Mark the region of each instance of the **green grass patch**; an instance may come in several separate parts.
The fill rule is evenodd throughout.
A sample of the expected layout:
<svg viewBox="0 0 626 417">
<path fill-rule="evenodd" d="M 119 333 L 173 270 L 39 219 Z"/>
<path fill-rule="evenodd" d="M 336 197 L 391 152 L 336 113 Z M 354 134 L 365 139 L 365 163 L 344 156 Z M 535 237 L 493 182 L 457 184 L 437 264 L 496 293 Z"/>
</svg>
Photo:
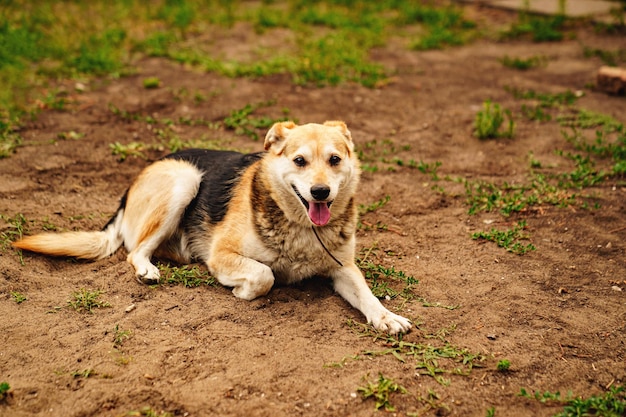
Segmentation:
<svg viewBox="0 0 626 417">
<path fill-rule="evenodd" d="M 510 361 L 506 359 L 502 359 L 504 360 L 500 360 L 497 364 L 497 368 L 496 369 L 501 372 L 505 372 L 509 371 L 510 367 Z"/>
<path fill-rule="evenodd" d="M 376 410 L 383 408 L 386 412 L 391 412 L 395 411 L 395 407 L 391 404 L 390 399 L 391 395 L 395 393 L 406 394 L 407 390 L 392 379 L 385 377 L 380 372 L 378 379 L 373 382 L 368 380 L 365 381 L 366 385 L 358 388 L 357 390 L 361 395 L 363 399 L 373 398 L 375 401 L 375 406 Z"/>
<path fill-rule="evenodd" d="M 117 116 L 124 120 L 145 122 L 153 127 L 149 130 L 154 134 L 156 143 L 135 142 L 124 143 L 118 142 L 109 144 L 112 154 L 118 157 L 119 161 L 124 161 L 127 157 L 147 158 L 146 153 L 150 151 L 162 152 L 166 150 L 170 152 L 174 152 L 188 148 L 196 148 L 222 150 L 239 150 L 225 146 L 225 139 L 209 139 L 204 136 L 198 139 L 184 140 L 177 132 L 176 125 L 195 126 L 206 126 L 213 131 L 232 132 L 236 135 L 244 135 L 254 140 L 258 140 L 263 133 L 275 123 L 288 120 L 289 109 L 284 108 L 280 110 L 283 116 L 277 117 L 256 114 L 260 109 L 270 107 L 276 103 L 272 101 L 253 104 L 248 104 L 242 108 L 233 110 L 223 120 L 214 122 L 201 119 L 181 118 L 177 120 L 163 119 L 157 119 L 151 116 L 128 112 L 110 104 L 110 110 Z"/>
<path fill-rule="evenodd" d="M 623 132 L 623 124 L 612 117 L 612 116 L 583 109 L 574 110 L 574 114 L 564 115 L 557 119 L 562 126 L 581 129 L 600 128 L 606 133 L 619 132 Z"/>
<path fill-rule="evenodd" d="M 548 93 L 538 92 L 532 89 L 526 90 L 522 90 L 510 87 L 506 87 L 505 90 L 511 93 L 515 99 L 532 100 L 536 101 L 543 107 L 568 106 L 575 104 L 578 99 L 583 96 L 583 92 L 575 92 L 568 90 L 558 93 Z"/>
<path fill-rule="evenodd" d="M 577 181 L 580 176 L 584 181 L 575 182 L 575 185 L 584 186 L 595 184 L 610 176 L 622 176 L 626 174 L 626 129 L 623 124 L 611 116 L 580 109 L 572 116 L 559 118 L 561 125 L 571 128 L 571 133 L 563 131 L 563 135 L 568 142 L 574 146 L 576 150 L 585 154 L 559 153 L 576 162 L 579 172 L 570 174 L 573 180 Z M 610 165 L 606 171 L 598 171 L 595 167 L 595 161 L 591 158 L 602 161 L 611 160 Z M 595 129 L 595 138 L 591 141 L 585 134 L 585 129 Z"/>
<path fill-rule="evenodd" d="M 35 3 L 19 0 L 3 5 L 3 19 L 0 25 L 0 82 L 4 87 L 0 93 L 0 106 L 12 116 L 33 110 L 34 101 L 40 98 L 48 83 L 62 78 L 118 77 L 135 72 L 134 64 L 143 56 L 159 56 L 232 77 L 259 77 L 276 74 L 288 74 L 296 84 L 325 85 L 353 82 L 372 87 L 385 84 L 389 78 L 388 69 L 370 58 L 372 48 L 384 45 L 390 34 L 409 38 L 416 49 L 428 49 L 463 44 L 474 36 L 476 25 L 464 17 L 461 8 L 420 4 L 407 0 L 376 2 L 361 0 L 346 3 L 342 1 L 295 1 L 250 3 L 241 8 L 238 2 L 203 2 L 199 0 L 159 1 L 148 4 L 140 2 L 109 2 L 101 0 L 72 2 L 46 0 Z M 226 58 L 217 53 L 203 35 L 214 31 L 228 36 L 238 22 L 249 23 L 260 36 L 272 36 L 270 31 L 280 28 L 286 32 L 284 50 L 278 51 L 271 48 L 258 48 L 237 59 Z"/>
<path fill-rule="evenodd" d="M 100 290 L 89 290 L 82 288 L 80 290 L 76 291 L 71 294 L 71 299 L 67 301 L 67 306 L 79 312 L 93 313 L 93 309 L 112 307 L 108 302 L 100 300 L 100 297 L 104 292 Z"/>
<path fill-rule="evenodd" d="M 119 142 L 116 142 L 109 145 L 112 155 L 117 156 L 120 162 L 126 160 L 130 156 L 145 159 L 144 151 L 152 146 L 144 143 L 138 142 L 131 142 L 127 144 L 123 144 Z"/>
<path fill-rule="evenodd" d="M 21 239 L 27 230 L 29 223 L 22 213 L 18 213 L 13 218 L 0 214 L 0 219 L 4 221 L 6 225 L 0 230 L 0 250 L 5 251 L 11 249 L 11 243 L 20 239 Z M 13 249 L 19 258 L 21 265 L 25 264 L 22 252 L 20 249 Z"/>
<path fill-rule="evenodd" d="M 563 405 L 563 410 L 552 417 L 574 417 L 589 416 L 618 417 L 626 415 L 626 387 L 623 385 L 610 387 L 603 395 L 593 395 L 587 398 L 578 397 L 574 397 L 570 391 L 564 398 L 558 391 L 553 393 L 549 391 L 543 392 L 536 391 L 532 394 L 521 388 L 518 395 L 525 398 L 533 399 L 550 406 L 559 405 Z"/>
<path fill-rule="evenodd" d="M 90 377 L 98 375 L 98 373 L 93 369 L 88 368 L 81 371 L 82 370 L 77 370 L 70 372 L 70 376 L 71 376 L 76 379 L 79 378 L 90 378 Z"/>
<path fill-rule="evenodd" d="M 196 265 L 171 266 L 170 264 L 165 264 L 159 263 L 158 265 L 161 275 L 161 282 L 170 285 L 183 285 L 184 287 L 191 288 L 198 287 L 202 285 L 206 285 L 213 286 L 217 285 L 216 279 L 210 275 L 208 271 L 203 271 Z"/>
<path fill-rule="evenodd" d="M 533 90 L 524 90 L 509 87 L 504 88 L 511 93 L 516 99 L 529 101 L 531 102 L 522 104 L 522 113 L 527 119 L 536 121 L 545 122 L 553 120 L 555 111 L 557 112 L 557 119 L 562 116 L 561 113 L 568 110 L 578 99 L 584 95 L 582 91 L 572 92 L 570 89 L 560 93 L 544 93 Z"/>
<path fill-rule="evenodd" d="M 28 299 L 26 296 L 21 293 L 16 291 L 13 291 L 9 293 L 14 302 L 18 303 L 16 304 L 20 304 L 22 303 Z"/>
<path fill-rule="evenodd" d="M 440 7 L 436 8 L 428 5 L 416 2 L 407 2 L 401 5 L 401 15 L 397 18 L 397 22 L 405 24 L 416 24 L 421 25 L 422 31 L 412 43 L 411 48 L 419 50 L 441 49 L 445 47 L 464 45 L 474 34 L 473 30 L 477 27 L 475 23 L 464 18 L 461 9 L 453 7 Z"/>
<path fill-rule="evenodd" d="M 264 131 L 268 129 L 275 123 L 289 120 L 288 113 L 289 109 L 282 109 L 285 116 L 278 118 L 274 118 L 267 116 L 258 116 L 254 114 L 258 109 L 274 105 L 275 101 L 271 101 L 254 104 L 248 104 L 242 108 L 231 111 L 230 115 L 223 119 L 223 124 L 227 129 L 231 129 L 238 135 L 245 135 L 254 140 L 259 140 L 259 131 Z"/>
<path fill-rule="evenodd" d="M 363 271 L 365 277 L 368 281 L 373 294 L 378 298 L 385 299 L 392 299 L 401 296 L 405 298 L 410 299 L 414 297 L 412 291 L 413 287 L 420 282 L 412 276 L 407 275 L 403 271 L 397 270 L 393 267 L 387 267 L 371 262 L 365 261 L 358 264 L 359 268 Z M 394 281 L 398 281 L 404 284 L 404 288 L 400 290 L 394 289 L 390 284 Z"/>
<path fill-rule="evenodd" d="M 364 357 L 376 358 L 388 355 L 403 363 L 410 365 L 421 375 L 432 377 L 436 382 L 444 386 L 450 385 L 452 379 L 445 377 L 451 375 L 468 376 L 474 367 L 480 367 L 487 358 L 479 353 L 474 353 L 465 348 L 458 347 L 446 341 L 446 335 L 450 333 L 448 328 L 444 333 L 431 335 L 425 334 L 423 339 L 440 342 L 436 343 L 417 343 L 405 341 L 399 338 L 374 331 L 370 326 L 350 321 L 348 325 L 357 333 L 365 337 L 372 337 L 382 345 L 380 350 L 366 350 L 359 353 L 357 358 Z"/>
<path fill-rule="evenodd" d="M 585 57 L 590 58 L 594 57 L 600 59 L 605 65 L 610 66 L 617 66 L 621 63 L 626 62 L 626 49 L 606 50 L 608 49 L 595 48 L 584 46 L 583 49 L 583 53 Z"/>
<path fill-rule="evenodd" d="M 565 38 L 565 32 L 568 21 L 564 14 L 565 0 L 560 0 L 562 12 L 554 16 L 537 16 L 524 11 L 519 14 L 517 22 L 513 23 L 509 29 L 500 34 L 503 39 L 529 39 L 535 42 L 551 42 L 560 41 Z"/>
<path fill-rule="evenodd" d="M 506 55 L 499 60 L 503 66 L 523 71 L 538 67 L 545 66 L 547 62 L 547 58 L 544 56 L 533 56 L 528 58 L 510 57 Z"/>
<path fill-rule="evenodd" d="M 132 336 L 132 332 L 129 330 L 123 330 L 119 328 L 119 324 L 116 324 L 113 330 L 113 346 L 114 348 L 119 350 L 125 342 L 126 341 Z"/>
<path fill-rule="evenodd" d="M 17 127 L 16 123 L 9 120 L 8 117 L 3 117 L 3 112 L 0 107 L 0 159 L 9 157 L 22 142 L 22 138 L 16 131 Z"/>
<path fill-rule="evenodd" d="M 382 170 L 389 171 L 395 171 L 402 168 L 416 169 L 423 173 L 430 175 L 433 180 L 438 180 L 437 170 L 443 164 L 439 161 L 432 162 L 418 161 L 411 159 L 402 158 L 403 154 L 408 152 L 412 149 L 410 145 L 397 145 L 392 138 L 387 138 L 382 140 L 374 139 L 358 146 L 356 150 L 363 171 L 371 173 L 375 173 Z"/>
<path fill-rule="evenodd" d="M 8 249 L 11 243 L 18 240 L 22 238 L 25 233 L 27 229 L 28 222 L 24 215 L 18 212 L 13 218 L 0 214 L 0 219 L 4 220 L 6 224 L 3 230 L 0 234 L 0 245 L 4 251 L 5 250 Z"/>
<path fill-rule="evenodd" d="M 507 138 L 512 138 L 514 134 L 515 124 L 512 117 L 512 113 L 507 109 L 502 109 L 500 105 L 487 100 L 483 104 L 483 109 L 478 112 L 475 118 L 474 125 L 474 135 L 480 139 Z M 503 125 L 505 121 L 505 115 L 508 120 L 507 126 L 503 130 Z"/>
<path fill-rule="evenodd" d="M 372 212 L 374 212 L 385 206 L 391 199 L 391 197 L 387 195 L 379 200 L 376 201 L 368 205 L 363 204 L 359 204 L 358 207 L 359 215 L 363 215 Z"/>
<path fill-rule="evenodd" d="M 365 249 L 362 256 L 356 259 L 357 265 L 360 268 L 369 284 L 373 294 L 378 298 L 383 299 L 393 299 L 400 296 L 405 302 L 416 298 L 413 289 L 419 282 L 415 277 L 408 275 L 403 271 L 399 270 L 392 266 L 388 267 L 379 264 L 369 259 L 376 255 L 376 244 L 369 248 Z M 399 289 L 397 284 L 403 288 Z"/>
<path fill-rule="evenodd" d="M 10 385 L 6 382 L 1 382 L 0 385 L 0 401 L 4 401 L 7 397 L 9 393 L 10 389 Z"/>
<path fill-rule="evenodd" d="M 144 79 L 143 80 L 143 87 L 146 89 L 155 89 L 160 87 L 161 86 L 161 82 L 159 78 L 157 77 L 148 77 Z"/>
<path fill-rule="evenodd" d="M 498 211 L 505 216 L 528 211 L 532 207 L 546 204 L 561 207 L 577 204 L 583 207 L 588 207 L 589 196 L 582 193 L 581 190 L 600 184 L 608 178 L 625 175 L 626 171 L 626 130 L 621 122 L 610 116 L 572 107 L 581 94 L 567 90 L 561 93 L 539 93 L 532 90 L 523 91 L 508 89 L 516 98 L 533 101 L 537 104 L 535 109 L 545 109 L 545 120 L 552 120 L 552 109 L 557 109 L 556 119 L 563 128 L 562 133 L 566 140 L 574 147 L 574 151 L 557 150 L 556 153 L 564 158 L 566 162 L 560 167 L 543 167 L 542 163 L 530 155 L 530 168 L 527 181 L 515 184 L 497 183 L 481 180 L 472 180 L 458 179 L 465 187 L 469 214 Z M 589 137 L 592 129 L 595 130 L 595 140 Z"/>
</svg>

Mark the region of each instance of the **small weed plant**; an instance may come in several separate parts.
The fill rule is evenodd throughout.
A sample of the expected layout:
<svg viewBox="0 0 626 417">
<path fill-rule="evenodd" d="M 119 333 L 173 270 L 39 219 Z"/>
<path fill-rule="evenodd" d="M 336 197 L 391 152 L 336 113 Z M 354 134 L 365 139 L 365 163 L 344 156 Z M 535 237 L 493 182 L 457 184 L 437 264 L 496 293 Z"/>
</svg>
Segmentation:
<svg viewBox="0 0 626 417">
<path fill-rule="evenodd" d="M 547 58 L 543 56 L 534 56 L 527 58 L 510 57 L 506 55 L 499 60 L 503 66 L 515 69 L 524 71 L 530 69 L 546 65 Z"/>
<path fill-rule="evenodd" d="M 593 395 L 588 398 L 574 397 L 571 392 L 563 398 L 559 392 L 554 392 L 547 391 L 542 393 L 536 390 L 532 395 L 522 387 L 518 395 L 525 398 L 534 399 L 542 403 L 550 405 L 559 404 L 564 406 L 563 411 L 553 416 L 556 417 L 574 417 L 589 416 L 618 417 L 626 415 L 626 387 L 623 385 L 610 387 L 603 395 Z"/>
<path fill-rule="evenodd" d="M 258 141 L 260 133 L 271 127 L 274 123 L 287 120 L 288 109 L 281 110 L 284 116 L 280 117 L 260 116 L 256 115 L 257 110 L 274 105 L 274 100 L 255 104 L 248 104 L 242 108 L 234 110 L 221 121 L 213 122 L 202 119 L 195 119 L 187 117 L 182 117 L 177 120 L 165 119 L 158 119 L 151 116 L 128 112 L 120 109 L 113 105 L 108 106 L 113 113 L 124 120 L 137 121 L 142 121 L 151 126 L 150 130 L 154 135 L 156 142 L 152 143 L 137 142 L 135 141 L 125 144 L 118 142 L 109 144 L 112 154 L 118 157 L 118 161 L 123 161 L 129 157 L 147 159 L 146 153 L 150 151 L 162 152 L 166 150 L 173 152 L 188 148 L 196 148 L 220 150 L 238 150 L 227 148 L 223 139 L 207 139 L 204 135 L 201 139 L 184 140 L 178 135 L 176 125 L 197 126 L 205 126 L 214 131 L 233 131 L 237 135 L 244 135 Z"/>
<path fill-rule="evenodd" d="M 452 7 L 446 7 L 436 8 L 420 3 L 413 2 L 402 6 L 402 16 L 398 18 L 400 22 L 419 24 L 423 27 L 420 35 L 411 45 L 413 49 L 419 50 L 442 49 L 445 47 L 463 45 L 473 36 L 473 30 L 476 26 L 474 22 L 465 19 L 459 9 Z"/>
<path fill-rule="evenodd" d="M 585 57 L 590 58 L 595 57 L 600 59 L 605 65 L 617 67 L 621 63 L 626 62 L 626 49 L 609 50 L 605 49 L 588 47 L 589 46 L 583 46 L 583 52 Z"/>
<path fill-rule="evenodd" d="M 401 296 L 406 299 L 411 299 L 415 297 L 412 291 L 414 286 L 418 284 L 418 280 L 412 276 L 408 276 L 402 271 L 397 270 L 393 267 L 386 267 L 370 262 L 367 261 L 359 263 L 359 267 L 363 272 L 370 285 L 373 294 L 378 298 L 392 299 Z M 395 289 L 389 285 L 394 281 L 398 281 L 404 283 L 404 288 L 400 290 Z"/>
<path fill-rule="evenodd" d="M 122 330 L 119 328 L 119 324 L 116 324 L 113 330 L 113 347 L 118 350 L 121 349 L 121 348 L 125 341 L 129 339 L 132 335 L 132 332 L 129 330 Z"/>
<path fill-rule="evenodd" d="M 531 102 L 522 104 L 522 113 L 527 119 L 540 122 L 547 122 L 553 120 L 555 111 L 560 112 L 572 105 L 581 97 L 585 94 L 581 91 L 573 92 L 570 89 L 560 93 L 543 93 L 532 90 L 522 90 L 508 87 L 504 88 L 511 93 L 515 99 L 529 101 Z"/>
<path fill-rule="evenodd" d="M 21 239 L 25 233 L 28 222 L 22 213 L 18 213 L 12 218 L 0 214 L 0 219 L 3 219 L 7 225 L 4 231 L 0 232 L 0 244 L 2 247 L 2 249 L 7 249 L 11 242 Z"/>
<path fill-rule="evenodd" d="M 3 117 L 0 108 L 0 159 L 8 157 L 13 154 L 15 150 L 22 142 L 21 136 L 17 133 L 16 128 L 16 124 Z"/>
<path fill-rule="evenodd" d="M 520 241 L 529 238 L 521 232 L 526 228 L 526 221 L 522 220 L 517 223 L 512 229 L 502 231 L 493 228 L 488 232 L 477 232 L 472 234 L 473 240 L 481 239 L 494 242 L 500 247 L 504 248 L 508 251 L 517 254 L 522 255 L 530 251 L 536 250 L 535 246 L 532 244 L 523 245 Z"/>
<path fill-rule="evenodd" d="M 363 257 L 357 259 L 357 265 L 360 268 L 369 284 L 373 294 L 378 298 L 385 299 L 393 299 L 399 296 L 407 301 L 417 298 L 413 292 L 414 287 L 420 282 L 417 279 L 392 266 L 388 267 L 375 263 L 368 259 L 371 255 L 375 253 L 376 247 L 375 245 L 366 250 Z M 404 286 L 402 289 L 397 289 L 395 284 L 399 282 Z"/>
<path fill-rule="evenodd" d="M 510 367 L 510 361 L 506 359 L 502 359 L 504 360 L 500 360 L 497 364 L 497 370 L 501 372 L 505 372 L 509 371 Z"/>
<path fill-rule="evenodd" d="M 14 291 L 10 293 L 12 299 L 18 304 L 20 304 L 27 300 L 27 297 L 21 293 L 19 292 Z"/>
<path fill-rule="evenodd" d="M 391 196 L 387 195 L 386 196 L 368 205 L 360 204 L 358 205 L 359 215 L 363 215 L 372 212 L 374 212 L 383 207 L 391 200 Z"/>
<path fill-rule="evenodd" d="M 416 399 L 424 406 L 417 412 L 413 413 L 411 412 L 407 413 L 407 417 L 418 417 L 426 414 L 425 413 L 436 415 L 449 415 L 451 412 L 451 407 L 444 403 L 442 397 L 444 397 L 431 389 L 428 389 L 425 396 L 421 395 L 417 395 Z"/>
<path fill-rule="evenodd" d="M 506 39 L 529 38 L 534 42 L 550 42 L 559 41 L 564 38 L 564 32 L 567 21 L 565 14 L 565 4 L 566 0 L 559 0 L 559 8 L 560 12 L 554 16 L 547 17 L 532 15 L 526 9 L 519 14 L 517 22 L 513 23 L 509 30 L 502 33 L 502 37 Z M 528 8 L 528 3 L 525 4 Z"/>
<path fill-rule="evenodd" d="M 507 109 L 503 110 L 498 103 L 494 103 L 490 100 L 488 100 L 483 103 L 483 109 L 477 113 L 474 123 L 474 135 L 480 139 L 507 138 L 512 138 L 514 134 L 515 124 L 513 120 L 511 112 Z M 502 128 L 505 121 L 505 115 L 508 120 L 508 126 L 503 130 Z"/>
<path fill-rule="evenodd" d="M 104 292 L 100 290 L 89 290 L 82 288 L 81 289 L 72 293 L 71 299 L 67 301 L 67 306 L 70 307 L 79 312 L 93 313 L 93 309 L 112 307 L 109 303 L 99 299 Z"/>
<path fill-rule="evenodd" d="M 432 162 L 416 161 L 413 159 L 403 159 L 400 154 L 410 151 L 410 145 L 405 145 L 399 146 L 390 138 L 382 140 L 374 139 L 357 148 L 357 154 L 361 162 L 363 171 L 371 173 L 376 173 L 383 169 L 389 171 L 393 171 L 404 167 L 412 169 L 416 169 L 425 174 L 429 174 L 434 181 L 440 180 L 437 173 L 438 168 L 443 164 L 439 161 Z"/>
<path fill-rule="evenodd" d="M 161 272 L 162 282 L 172 285 L 182 285 L 188 288 L 198 287 L 202 285 L 207 285 L 214 286 L 218 284 L 215 278 L 209 275 L 208 271 L 203 271 L 196 265 L 171 266 L 170 264 L 159 264 L 158 266 Z"/>
<path fill-rule="evenodd" d="M 145 159 L 145 156 L 143 152 L 146 149 L 150 147 L 144 143 L 136 142 L 131 142 L 127 144 L 123 144 L 119 142 L 116 142 L 108 145 L 111 150 L 111 153 L 115 156 L 117 156 L 119 161 L 121 162 L 125 160 L 130 156 L 137 157 Z"/>
<path fill-rule="evenodd" d="M 96 371 L 92 369 L 85 369 L 81 371 L 79 370 L 74 371 L 69 374 L 75 379 L 80 378 L 89 378 L 98 375 Z"/>
<path fill-rule="evenodd" d="M 550 93 L 538 92 L 532 89 L 526 90 L 521 90 L 516 88 L 506 87 L 505 90 L 512 94 L 515 99 L 522 100 L 532 100 L 539 103 L 540 106 L 546 108 L 552 108 L 562 106 L 570 106 L 576 103 L 578 99 L 584 96 L 584 92 L 574 92 L 570 90 L 565 90 L 564 92 L 556 93 Z"/>
<path fill-rule="evenodd" d="M 458 375 L 465 376 L 469 375 L 473 368 L 482 366 L 482 362 L 487 358 L 483 355 L 471 352 L 467 349 L 455 346 L 447 341 L 445 336 L 452 332 L 449 328 L 431 335 L 425 334 L 424 339 L 438 341 L 438 343 L 417 343 L 405 341 L 399 338 L 374 331 L 370 326 L 348 321 L 349 326 L 361 336 L 372 337 L 383 344 L 383 349 L 362 351 L 359 355 L 373 358 L 390 355 L 402 363 L 412 364 L 419 374 L 432 377 L 435 381 L 444 386 L 448 386 L 452 381 L 443 375 Z"/>
<path fill-rule="evenodd" d="M 282 121 L 288 121 L 287 117 L 277 119 L 266 116 L 253 116 L 253 113 L 260 108 L 270 106 L 274 104 L 273 100 L 268 102 L 253 104 L 248 104 L 240 109 L 233 110 L 228 117 L 223 120 L 223 123 L 226 128 L 234 130 L 237 135 L 245 135 L 254 140 L 258 140 L 259 136 L 258 131 L 270 128 L 274 123 Z"/>
<path fill-rule="evenodd" d="M 0 214 L 0 219 L 4 220 L 7 225 L 4 230 L 0 232 L 0 249 L 4 251 L 9 250 L 11 243 L 22 238 L 27 229 L 28 222 L 22 213 L 18 213 L 12 218 Z M 21 249 L 14 249 L 22 266 L 26 264 L 25 263 Z"/>
<path fill-rule="evenodd" d="M 361 393 L 363 399 L 373 398 L 375 401 L 375 407 L 377 410 L 381 408 L 388 412 L 392 412 L 395 411 L 395 407 L 390 402 L 392 394 L 397 393 L 405 394 L 408 392 L 404 387 L 393 380 L 384 376 L 380 372 L 378 379 L 374 382 L 366 380 L 366 385 L 358 388 L 358 392 Z"/>
<path fill-rule="evenodd" d="M 6 398 L 10 390 L 10 385 L 6 382 L 0 382 L 0 401 L 4 401 Z"/>
<path fill-rule="evenodd" d="M 148 77 L 144 79 L 143 80 L 143 87 L 146 89 L 156 89 L 160 87 L 161 86 L 161 82 L 159 78 L 157 77 Z"/>
</svg>

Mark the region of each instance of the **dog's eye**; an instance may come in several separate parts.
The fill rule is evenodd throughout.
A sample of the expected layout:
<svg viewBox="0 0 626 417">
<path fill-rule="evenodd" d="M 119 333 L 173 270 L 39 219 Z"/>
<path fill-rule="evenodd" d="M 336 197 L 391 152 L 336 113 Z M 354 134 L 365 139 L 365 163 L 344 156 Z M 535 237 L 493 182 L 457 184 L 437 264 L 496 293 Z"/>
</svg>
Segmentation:
<svg viewBox="0 0 626 417">
<path fill-rule="evenodd" d="M 339 164 L 341 160 L 342 159 L 338 156 L 334 155 L 330 158 L 329 162 L 331 166 L 335 166 Z"/>
<path fill-rule="evenodd" d="M 300 167 L 304 167 L 305 166 L 307 162 L 306 161 L 303 157 L 299 156 L 292 161 L 294 162 L 296 166 Z"/>
</svg>

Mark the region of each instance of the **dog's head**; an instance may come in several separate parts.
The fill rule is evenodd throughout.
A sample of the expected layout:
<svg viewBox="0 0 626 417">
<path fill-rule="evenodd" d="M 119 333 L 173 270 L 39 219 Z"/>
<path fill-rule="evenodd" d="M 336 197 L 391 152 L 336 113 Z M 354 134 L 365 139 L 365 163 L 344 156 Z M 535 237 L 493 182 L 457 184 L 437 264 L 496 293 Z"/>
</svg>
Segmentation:
<svg viewBox="0 0 626 417">
<path fill-rule="evenodd" d="M 283 209 L 301 222 L 308 222 L 318 226 L 325 226 L 330 220 L 333 212 L 342 213 L 355 193 L 360 171 L 351 135 L 344 122 L 336 121 L 329 121 L 322 124 L 297 125 L 292 122 L 275 123 L 265 137 L 265 148 L 269 154 L 267 159 L 271 166 L 271 176 L 275 187 L 280 190 L 278 203 L 287 205 Z"/>
</svg>

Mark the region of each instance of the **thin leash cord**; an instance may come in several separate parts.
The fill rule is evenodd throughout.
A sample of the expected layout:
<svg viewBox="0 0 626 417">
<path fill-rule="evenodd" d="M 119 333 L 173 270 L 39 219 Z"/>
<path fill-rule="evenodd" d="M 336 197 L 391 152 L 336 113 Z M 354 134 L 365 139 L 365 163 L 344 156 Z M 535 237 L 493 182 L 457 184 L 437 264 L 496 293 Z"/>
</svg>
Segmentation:
<svg viewBox="0 0 626 417">
<path fill-rule="evenodd" d="M 316 228 L 315 230 L 315 226 L 312 226 L 312 229 L 317 239 L 328 255 L 341 267 L 343 267 L 343 265 L 329 250 L 324 244 L 318 234 Z"/>
</svg>

